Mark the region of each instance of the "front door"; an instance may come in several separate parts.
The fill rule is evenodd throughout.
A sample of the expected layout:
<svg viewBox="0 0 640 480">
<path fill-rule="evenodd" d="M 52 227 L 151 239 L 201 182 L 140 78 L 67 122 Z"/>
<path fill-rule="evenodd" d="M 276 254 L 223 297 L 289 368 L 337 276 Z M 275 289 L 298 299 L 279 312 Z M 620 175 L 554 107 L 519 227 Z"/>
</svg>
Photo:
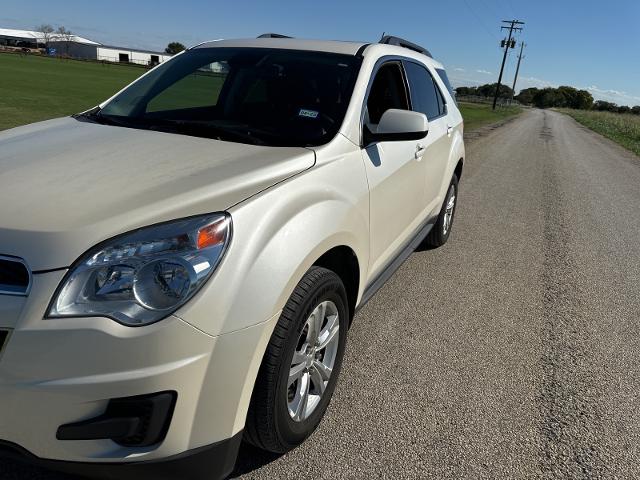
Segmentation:
<svg viewBox="0 0 640 480">
<path fill-rule="evenodd" d="M 370 275 L 376 277 L 413 236 L 422 223 L 421 214 L 423 210 L 425 167 L 419 150 L 421 141 L 397 141 L 393 142 L 377 142 L 362 149 L 370 191 Z M 376 72 L 369 91 L 365 107 L 363 127 L 374 132 L 384 112 L 389 109 L 409 109 L 409 97 L 404 69 L 400 61 L 390 61 L 381 65 Z"/>
</svg>

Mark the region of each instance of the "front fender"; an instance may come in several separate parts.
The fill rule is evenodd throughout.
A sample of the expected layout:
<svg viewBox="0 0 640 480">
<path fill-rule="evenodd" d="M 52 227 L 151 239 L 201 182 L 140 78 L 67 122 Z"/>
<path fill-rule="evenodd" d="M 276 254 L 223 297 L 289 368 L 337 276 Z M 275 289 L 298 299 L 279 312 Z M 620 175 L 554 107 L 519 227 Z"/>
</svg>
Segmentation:
<svg viewBox="0 0 640 480">
<path fill-rule="evenodd" d="M 314 262 L 330 249 L 339 246 L 349 246 L 357 256 L 361 282 L 357 298 L 362 295 L 369 259 L 369 196 L 363 161 L 358 149 L 345 154 L 319 156 L 315 167 L 230 209 L 233 221 L 233 237 L 226 255 L 214 276 L 192 300 L 175 314 L 208 334 L 220 339 L 214 350 L 201 392 L 199 413 L 193 428 L 191 440 L 194 446 L 236 434 L 243 428 L 253 388 L 264 353 L 283 307 L 297 284 Z M 225 406 L 220 415 L 211 416 L 210 405 Z"/>
<path fill-rule="evenodd" d="M 360 279 L 366 279 L 369 249 L 369 211 L 368 188 L 362 159 L 357 148 L 343 137 L 338 136 L 354 148 L 345 154 L 344 144 L 335 156 L 326 151 L 324 157 L 318 153 L 318 161 L 314 167 L 230 209 L 233 221 L 233 237 L 229 248 L 215 275 L 190 302 L 175 314 L 210 335 L 219 335 L 248 327 L 264 321 L 282 308 L 298 282 L 313 263 L 326 252 L 335 246 L 347 246 L 355 252 L 360 268 Z"/>
</svg>

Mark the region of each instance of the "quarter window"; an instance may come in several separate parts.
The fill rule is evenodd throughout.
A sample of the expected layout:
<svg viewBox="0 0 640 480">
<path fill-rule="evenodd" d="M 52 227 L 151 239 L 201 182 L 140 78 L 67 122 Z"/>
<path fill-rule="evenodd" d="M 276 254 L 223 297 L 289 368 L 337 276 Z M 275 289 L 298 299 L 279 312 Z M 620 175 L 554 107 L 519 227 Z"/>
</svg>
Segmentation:
<svg viewBox="0 0 640 480">
<path fill-rule="evenodd" d="M 413 111 L 424 113 L 429 120 L 438 117 L 446 112 L 446 106 L 442 95 L 428 70 L 422 66 L 412 62 L 406 62 L 405 67 L 408 77 L 411 95 L 412 105 Z"/>
<path fill-rule="evenodd" d="M 445 70 L 443 69 L 436 69 L 437 74 L 439 75 L 442 81 L 446 87 L 450 94 L 452 99 L 456 102 L 456 95 L 454 90 L 449 80 Z"/>
</svg>

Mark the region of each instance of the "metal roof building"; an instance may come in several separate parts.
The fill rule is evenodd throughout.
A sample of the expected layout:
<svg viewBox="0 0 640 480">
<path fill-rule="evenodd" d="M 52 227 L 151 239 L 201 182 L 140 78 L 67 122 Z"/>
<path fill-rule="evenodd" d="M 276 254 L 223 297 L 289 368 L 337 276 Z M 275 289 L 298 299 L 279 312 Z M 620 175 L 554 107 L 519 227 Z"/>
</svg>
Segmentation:
<svg viewBox="0 0 640 480">
<path fill-rule="evenodd" d="M 160 63 L 169 59 L 171 55 L 165 53 L 133 48 L 108 46 L 77 35 L 68 36 L 52 33 L 49 36 L 48 45 L 49 49 L 48 54 L 54 56 L 66 56 L 74 58 L 123 63 L 133 63 L 141 65 L 152 65 Z M 45 37 L 43 33 L 34 31 L 0 28 L 0 47 L 39 49 L 45 48 Z"/>
<path fill-rule="evenodd" d="M 37 48 L 35 45 L 43 45 L 45 40 L 43 33 L 34 31 L 0 28 L 0 44 L 2 44 L 2 40 L 13 40 L 32 43 L 34 46 L 33 48 Z M 73 34 L 68 40 L 78 43 L 92 45 L 99 45 L 99 43 L 93 41 Z M 51 33 L 49 37 L 49 41 L 66 41 L 66 38 L 56 33 Z"/>
</svg>

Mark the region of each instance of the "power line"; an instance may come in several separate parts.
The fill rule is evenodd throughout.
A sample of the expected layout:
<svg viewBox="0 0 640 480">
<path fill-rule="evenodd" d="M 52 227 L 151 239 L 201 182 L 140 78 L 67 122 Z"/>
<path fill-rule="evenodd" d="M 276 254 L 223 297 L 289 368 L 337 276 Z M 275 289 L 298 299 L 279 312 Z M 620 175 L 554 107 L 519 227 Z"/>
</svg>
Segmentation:
<svg viewBox="0 0 640 480">
<path fill-rule="evenodd" d="M 490 10 L 490 14 L 496 18 L 500 18 L 500 11 L 499 9 L 495 9 L 494 5 L 491 2 L 491 0 L 480 0 L 487 10 Z"/>
<path fill-rule="evenodd" d="M 505 6 L 504 10 L 507 11 L 515 18 L 515 10 L 513 7 L 513 5 L 510 0 L 500 0 L 499 3 L 503 6 Z"/>
<path fill-rule="evenodd" d="M 476 12 L 470 5 L 467 1 L 468 0 L 463 0 L 465 5 L 468 9 L 476 18 L 478 22 L 478 24 L 482 26 L 489 36 L 490 36 L 499 42 L 499 38 L 494 34 L 491 31 L 482 20 L 481 18 Z"/>
<path fill-rule="evenodd" d="M 503 20 L 502 23 L 509 24 L 509 26 L 501 25 L 501 30 L 505 29 L 509 30 L 508 36 L 506 40 L 502 40 L 501 44 L 504 48 L 504 53 L 501 66 L 498 80 L 494 97 L 493 106 L 493 110 L 495 110 L 496 106 L 502 79 L 505 64 L 509 48 L 515 48 L 515 39 L 512 40 L 513 32 L 522 31 L 522 27 L 518 27 L 517 25 L 524 25 L 524 22 L 515 19 L 513 20 Z"/>
<path fill-rule="evenodd" d="M 516 9 L 515 9 L 513 4 L 511 0 L 506 0 L 507 3 L 513 16 L 515 17 Z"/>
</svg>

